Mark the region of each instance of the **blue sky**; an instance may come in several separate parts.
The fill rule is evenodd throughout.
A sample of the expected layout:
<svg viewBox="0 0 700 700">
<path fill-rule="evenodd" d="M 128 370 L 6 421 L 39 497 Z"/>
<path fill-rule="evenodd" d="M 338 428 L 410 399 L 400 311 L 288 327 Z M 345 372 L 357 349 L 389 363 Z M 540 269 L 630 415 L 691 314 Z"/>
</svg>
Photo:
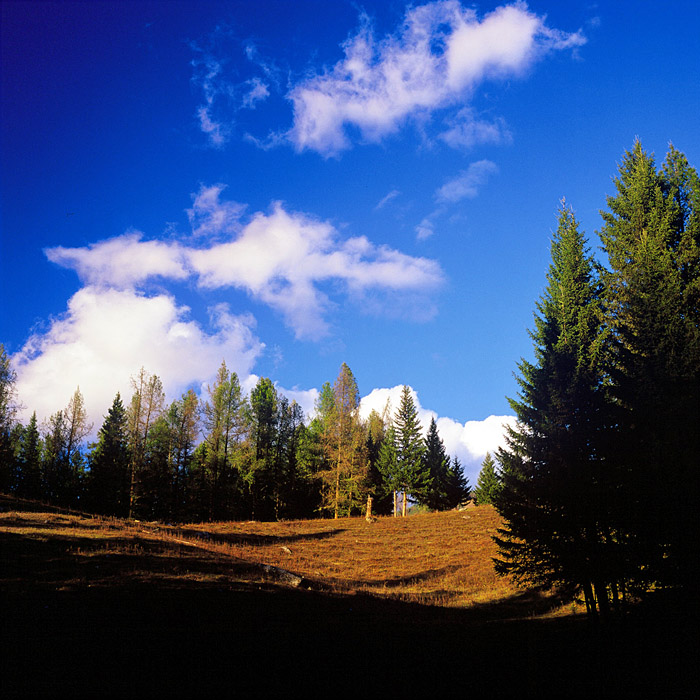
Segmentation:
<svg viewBox="0 0 700 700">
<path fill-rule="evenodd" d="M 697 166 L 700 154 L 697 120 L 700 109 L 700 10 L 695 2 L 554 2 L 461 4 L 456 0 L 428 3 L 258 0 L 247 2 L 2 3 L 2 63 L 0 285 L 0 339 L 12 356 L 22 403 L 41 418 L 64 407 L 78 384 L 97 427 L 117 390 L 130 397 L 129 378 L 142 366 L 162 377 L 170 399 L 210 382 L 223 358 L 249 388 L 258 376 L 268 376 L 309 410 L 323 381 L 333 382 L 343 361 L 352 367 L 367 410 L 397 396 L 400 384 L 413 387 L 425 422 L 434 414 L 449 451 L 462 457 L 473 484 L 484 450 L 495 447 L 516 386 L 513 376 L 518 358 L 532 354 L 528 333 L 536 300 L 542 292 L 559 201 L 566 196 L 595 250 L 600 218 L 620 158 L 636 137 L 662 161 L 670 140 Z"/>
</svg>

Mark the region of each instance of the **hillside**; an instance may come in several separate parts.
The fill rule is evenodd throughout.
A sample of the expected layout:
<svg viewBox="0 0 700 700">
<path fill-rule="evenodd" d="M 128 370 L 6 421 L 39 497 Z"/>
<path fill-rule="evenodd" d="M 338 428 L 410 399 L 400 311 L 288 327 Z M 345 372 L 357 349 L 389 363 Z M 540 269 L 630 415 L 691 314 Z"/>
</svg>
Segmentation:
<svg viewBox="0 0 700 700">
<path fill-rule="evenodd" d="M 298 695 L 303 692 L 361 695 L 405 685 L 408 696 L 461 686 L 504 693 L 515 687 L 527 694 L 575 686 L 595 695 L 653 687 L 682 691 L 696 644 L 687 615 L 670 622 L 638 615 L 600 637 L 576 611 L 576 605 L 536 591 L 519 591 L 492 573 L 492 534 L 499 520 L 492 508 L 414 516 L 404 519 L 382 518 L 371 524 L 360 518 L 270 523 L 209 523 L 178 528 L 57 512 L 3 498 L 0 516 L 4 689 L 10 695 L 119 696 L 149 692 L 158 696 L 202 696 L 226 689 L 243 696 Z M 649 674 L 650 649 L 643 642 L 654 637 L 654 673 Z"/>
</svg>

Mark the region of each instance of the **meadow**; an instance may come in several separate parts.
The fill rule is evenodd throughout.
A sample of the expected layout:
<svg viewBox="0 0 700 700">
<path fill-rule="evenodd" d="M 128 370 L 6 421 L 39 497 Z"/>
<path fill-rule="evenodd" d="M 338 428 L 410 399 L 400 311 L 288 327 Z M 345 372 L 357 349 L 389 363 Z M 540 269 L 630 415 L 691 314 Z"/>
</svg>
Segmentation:
<svg viewBox="0 0 700 700">
<path fill-rule="evenodd" d="M 372 521 L 361 518 L 275 522 L 225 522 L 173 526 L 92 516 L 4 497 L 0 501 L 0 589 L 2 593 L 3 693 L 9 696 L 115 696 L 146 693 L 156 696 L 295 696 L 304 693 L 376 696 L 377 691 L 413 697 L 431 692 L 480 689 L 491 693 L 535 695 L 555 691 L 591 697 L 657 690 L 684 692 L 697 642 L 688 606 L 649 606 L 602 632 L 588 623 L 576 598 L 561 591 L 522 590 L 493 572 L 494 535 L 500 519 L 490 506 Z"/>
</svg>

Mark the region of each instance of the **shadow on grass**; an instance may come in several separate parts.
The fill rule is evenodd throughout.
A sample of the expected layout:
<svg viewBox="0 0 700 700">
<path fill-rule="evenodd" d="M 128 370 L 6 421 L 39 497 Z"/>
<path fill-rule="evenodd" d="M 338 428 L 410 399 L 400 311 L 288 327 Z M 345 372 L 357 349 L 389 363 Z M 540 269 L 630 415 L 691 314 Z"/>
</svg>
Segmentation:
<svg viewBox="0 0 700 700">
<path fill-rule="evenodd" d="M 338 528 L 310 533 L 303 533 L 291 535 L 267 535 L 251 533 L 213 533 L 199 530 L 179 529 L 174 528 L 168 531 L 172 534 L 179 535 L 185 538 L 194 539 L 213 544 L 223 544 L 247 546 L 266 546 L 283 545 L 300 542 L 329 539 L 346 531 L 342 528 Z"/>
<path fill-rule="evenodd" d="M 539 620 L 530 617 L 542 602 L 539 592 L 527 591 L 504 600 L 467 609 L 439 608 L 363 595 L 339 595 L 315 590 L 291 589 L 245 575 L 244 565 L 215 553 L 136 538 L 93 539 L 67 530 L 61 535 L 0 533 L 0 650 L 3 697 L 200 697 L 225 696 L 243 697 L 388 696 L 398 694 L 409 697 L 486 694 L 490 697 L 681 697 L 697 688 L 697 610 L 685 600 L 666 599 L 603 630 L 591 628 L 581 616 Z"/>
</svg>

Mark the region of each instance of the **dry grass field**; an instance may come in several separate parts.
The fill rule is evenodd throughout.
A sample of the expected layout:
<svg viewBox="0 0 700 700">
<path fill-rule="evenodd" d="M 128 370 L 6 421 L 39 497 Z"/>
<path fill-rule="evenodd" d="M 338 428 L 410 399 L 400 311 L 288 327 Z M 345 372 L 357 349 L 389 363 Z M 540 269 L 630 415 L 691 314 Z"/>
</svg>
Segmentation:
<svg viewBox="0 0 700 700">
<path fill-rule="evenodd" d="M 402 694 L 411 697 L 468 688 L 496 694 L 541 695 L 549 691 L 591 697 L 640 692 L 653 687 L 668 694 L 685 689 L 692 654 L 698 649 L 690 616 L 636 616 L 602 634 L 588 624 L 576 603 L 549 592 L 521 590 L 494 574 L 491 559 L 496 552 L 491 537 L 500 521 L 491 507 L 366 522 L 364 518 L 266 523 L 209 523 L 176 527 L 67 513 L 4 497 L 0 499 L 0 580 L 3 664 L 0 696 L 117 697 L 146 694 L 156 697 L 269 696 Z"/>
</svg>

